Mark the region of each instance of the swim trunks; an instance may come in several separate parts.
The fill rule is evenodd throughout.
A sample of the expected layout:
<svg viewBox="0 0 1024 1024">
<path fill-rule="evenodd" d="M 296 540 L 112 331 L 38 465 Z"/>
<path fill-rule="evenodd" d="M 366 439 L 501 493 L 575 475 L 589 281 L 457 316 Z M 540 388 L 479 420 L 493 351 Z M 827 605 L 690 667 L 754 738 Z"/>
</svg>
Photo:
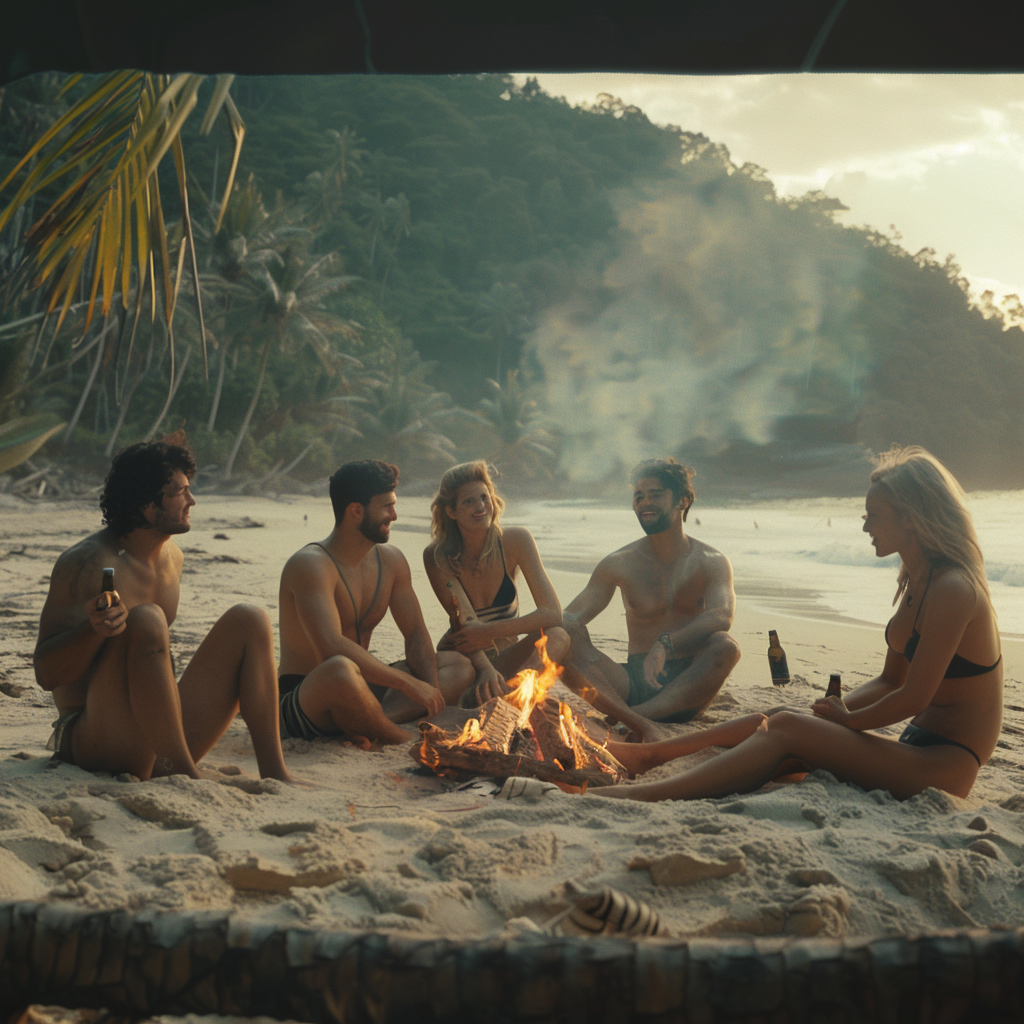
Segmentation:
<svg viewBox="0 0 1024 1024">
<path fill-rule="evenodd" d="M 629 692 L 626 703 L 631 707 L 644 703 L 658 694 L 660 690 L 647 682 L 644 673 L 644 664 L 647 654 L 637 653 L 628 655 L 628 661 L 624 666 L 629 676 Z M 693 656 L 666 660 L 664 667 L 658 678 L 663 687 L 691 666 L 694 660 Z M 700 713 L 701 707 L 680 711 L 658 719 L 663 722 L 676 724 L 690 721 Z"/>
<path fill-rule="evenodd" d="M 977 754 L 969 747 L 957 741 L 942 736 L 910 723 L 899 737 L 899 743 L 921 747 L 940 745 L 950 745 L 958 747 L 970 753 L 981 768 L 981 761 Z"/>
<path fill-rule="evenodd" d="M 53 724 L 54 734 L 53 739 L 54 751 L 52 759 L 73 765 L 75 764 L 72 751 L 72 736 L 74 724 L 84 709 L 78 708 L 61 715 Z"/>
<path fill-rule="evenodd" d="M 296 674 L 284 674 L 279 679 L 280 734 L 282 740 L 291 738 L 308 740 L 336 738 L 344 736 L 344 732 L 327 732 L 317 727 L 303 710 L 299 701 L 299 688 L 304 676 Z"/>
</svg>

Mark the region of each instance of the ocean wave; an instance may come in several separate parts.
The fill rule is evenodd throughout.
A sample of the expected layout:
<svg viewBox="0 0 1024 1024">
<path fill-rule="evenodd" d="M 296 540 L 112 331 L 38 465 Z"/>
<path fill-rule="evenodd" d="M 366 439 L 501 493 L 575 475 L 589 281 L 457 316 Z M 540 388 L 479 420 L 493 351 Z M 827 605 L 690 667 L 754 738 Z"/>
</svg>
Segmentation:
<svg viewBox="0 0 1024 1024">
<path fill-rule="evenodd" d="M 879 567 L 892 568 L 899 566 L 899 557 L 895 555 L 879 558 L 869 549 L 865 550 L 861 544 L 857 546 L 835 542 L 827 545 L 815 551 L 806 550 L 797 553 L 805 557 L 823 564 L 862 567 Z"/>
<path fill-rule="evenodd" d="M 986 574 L 989 582 L 999 582 L 1012 587 L 1024 587 L 1024 566 L 1014 563 L 992 562 L 986 562 Z"/>
</svg>

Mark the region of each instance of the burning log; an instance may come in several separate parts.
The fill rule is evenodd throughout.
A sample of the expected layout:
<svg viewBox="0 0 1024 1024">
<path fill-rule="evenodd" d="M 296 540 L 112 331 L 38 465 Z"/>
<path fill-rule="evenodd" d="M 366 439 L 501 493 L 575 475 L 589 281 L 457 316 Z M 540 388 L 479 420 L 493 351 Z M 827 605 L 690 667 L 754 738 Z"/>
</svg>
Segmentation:
<svg viewBox="0 0 1024 1024">
<path fill-rule="evenodd" d="M 544 702 L 536 705 L 530 713 L 529 724 L 543 760 L 547 762 L 557 762 L 564 769 L 575 769 L 585 762 L 586 758 L 578 758 L 576 749 L 566 741 L 559 726 L 560 720 L 558 701 L 548 697 Z"/>
<path fill-rule="evenodd" d="M 456 737 L 427 723 L 421 723 L 422 741 L 411 747 L 410 754 L 415 760 L 442 775 L 449 771 L 462 772 L 472 775 L 486 775 L 501 777 L 520 775 L 531 776 L 546 781 L 579 787 L 609 785 L 621 781 L 621 777 L 596 764 L 584 768 L 564 770 L 554 763 L 533 758 L 487 749 L 483 744 L 459 744 Z"/>
<path fill-rule="evenodd" d="M 518 725 L 519 715 L 516 709 L 501 697 L 494 697 L 479 708 L 481 729 L 491 749 L 509 752 Z"/>
<path fill-rule="evenodd" d="M 573 786 L 606 785 L 621 781 L 629 773 L 607 750 L 595 743 L 575 718 L 569 706 L 546 694 L 556 683 L 563 669 L 549 660 L 545 652 L 546 636 L 536 643 L 544 671 L 524 670 L 512 681 L 513 685 L 507 696 L 494 698 L 480 707 L 478 717 L 468 720 L 460 732 L 453 732 L 430 723 L 420 724 L 422 739 L 410 751 L 413 758 L 441 775 L 467 773 L 505 777 L 526 776 Z"/>
</svg>

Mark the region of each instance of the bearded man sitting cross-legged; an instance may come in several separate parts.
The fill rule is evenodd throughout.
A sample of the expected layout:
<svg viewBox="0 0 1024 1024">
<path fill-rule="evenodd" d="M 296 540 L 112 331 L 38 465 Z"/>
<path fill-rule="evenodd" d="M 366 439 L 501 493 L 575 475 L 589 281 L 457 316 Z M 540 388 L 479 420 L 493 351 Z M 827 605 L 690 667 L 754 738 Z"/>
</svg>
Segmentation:
<svg viewBox="0 0 1024 1024">
<path fill-rule="evenodd" d="M 280 582 L 280 716 L 282 736 L 307 739 L 358 736 L 386 743 L 404 742 L 416 735 L 401 725 L 438 712 L 447 704 L 455 703 L 475 679 L 476 672 L 468 658 L 452 650 L 436 653 L 414 591 L 408 561 L 399 549 L 387 547 L 391 523 L 397 519 L 395 490 L 399 469 L 383 461 L 346 462 L 330 479 L 330 494 L 336 522 L 331 534 L 323 540 L 305 545 L 286 562 Z M 373 631 L 389 609 L 405 641 L 405 660 L 389 665 L 368 652 Z"/>
</svg>

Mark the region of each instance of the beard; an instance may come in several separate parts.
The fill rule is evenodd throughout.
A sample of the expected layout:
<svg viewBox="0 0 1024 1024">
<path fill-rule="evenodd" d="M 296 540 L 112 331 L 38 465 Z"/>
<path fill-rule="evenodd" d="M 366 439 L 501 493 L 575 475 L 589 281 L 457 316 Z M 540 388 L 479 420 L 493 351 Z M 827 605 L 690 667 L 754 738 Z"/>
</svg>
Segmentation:
<svg viewBox="0 0 1024 1024">
<path fill-rule="evenodd" d="M 192 528 L 188 518 L 175 518 L 165 512 L 162 508 L 158 508 L 152 525 L 153 529 L 168 536 L 187 533 Z"/>
<path fill-rule="evenodd" d="M 656 518 L 647 521 L 639 519 L 640 524 L 642 528 L 647 535 L 651 535 L 663 532 L 669 528 L 671 524 L 671 516 L 667 513 L 659 513 Z"/>
<path fill-rule="evenodd" d="M 376 544 L 383 543 L 387 543 L 389 539 L 389 528 L 390 524 L 386 521 L 373 523 L 368 522 L 365 518 L 359 525 L 360 533 L 369 541 Z"/>
</svg>

